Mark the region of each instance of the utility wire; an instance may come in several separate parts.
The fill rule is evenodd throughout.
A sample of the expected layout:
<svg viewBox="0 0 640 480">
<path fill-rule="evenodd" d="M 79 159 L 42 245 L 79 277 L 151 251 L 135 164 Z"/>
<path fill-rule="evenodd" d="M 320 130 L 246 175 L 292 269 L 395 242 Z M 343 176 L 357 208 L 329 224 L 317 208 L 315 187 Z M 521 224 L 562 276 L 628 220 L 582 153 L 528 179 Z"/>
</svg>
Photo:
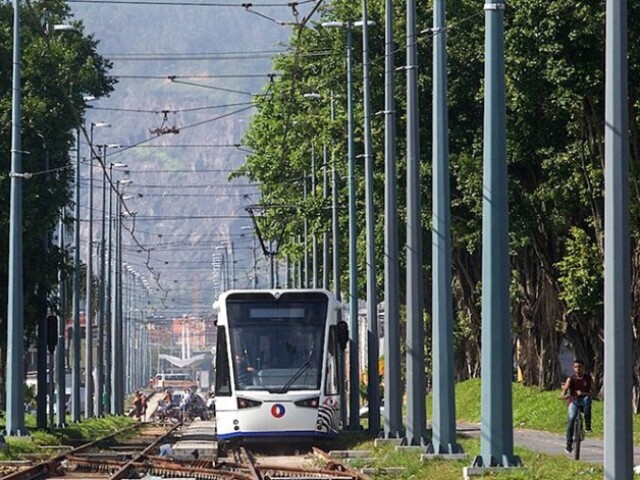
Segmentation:
<svg viewBox="0 0 640 480">
<path fill-rule="evenodd" d="M 251 105 L 254 103 L 250 101 L 251 102 L 241 102 L 221 105 L 217 105 L 179 109 L 153 109 L 155 110 L 139 109 L 116 108 L 108 107 L 92 107 L 92 110 L 111 111 L 135 113 L 140 113 L 161 114 L 165 112 L 172 113 L 182 113 L 191 112 L 214 109 Z M 161 78 L 167 79 L 166 76 Z"/>
<path fill-rule="evenodd" d="M 250 3 L 240 3 L 236 2 L 232 3 L 212 2 L 196 2 L 174 1 L 150 1 L 128 0 L 68 0 L 68 3 L 110 4 L 141 5 L 172 6 L 188 6 L 211 7 L 230 7 L 251 8 L 252 6 L 263 7 L 287 7 L 291 8 L 292 5 L 301 5 L 313 2 L 317 0 L 301 0 L 297 2 L 275 3 L 262 3 L 258 4 Z"/>
</svg>

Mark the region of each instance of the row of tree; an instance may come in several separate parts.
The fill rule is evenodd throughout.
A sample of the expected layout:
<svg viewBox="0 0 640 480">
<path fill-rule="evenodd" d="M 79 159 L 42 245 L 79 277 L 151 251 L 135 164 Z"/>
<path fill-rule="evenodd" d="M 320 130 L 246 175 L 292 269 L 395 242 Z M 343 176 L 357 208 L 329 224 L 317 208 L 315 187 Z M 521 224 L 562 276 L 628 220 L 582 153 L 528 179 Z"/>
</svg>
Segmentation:
<svg viewBox="0 0 640 480">
<path fill-rule="evenodd" d="M 52 239 L 62 213 L 66 208 L 65 221 L 70 227 L 74 220 L 70 212 L 74 181 L 76 132 L 83 127 L 86 96 L 101 97 L 110 94 L 116 81 L 107 75 L 112 64 L 96 52 L 98 42 L 93 36 L 84 34 L 82 23 L 73 19 L 65 2 L 61 0 L 20 3 L 21 80 L 21 124 L 23 172 L 31 174 L 23 179 L 24 320 L 26 343 L 34 343 L 38 323 L 43 322 L 48 313 L 57 313 L 59 306 L 55 294 L 58 283 L 58 271 L 64 271 L 71 278 L 71 252 L 54 246 Z M 9 229 L 12 109 L 13 35 L 13 5 L 4 1 L 0 6 L 0 149 L 4 159 L 0 164 L 0 276 L 0 363 L 0 393 L 4 392 L 5 357 L 7 329 L 8 251 Z M 74 26 L 74 30 L 60 30 L 53 27 L 62 24 Z"/>
<path fill-rule="evenodd" d="M 604 78 L 605 14 L 603 2 L 591 0 L 513 0 L 505 10 L 505 41 L 507 102 L 512 334 L 526 383 L 548 389 L 557 388 L 562 380 L 558 355 L 563 342 L 592 369 L 601 385 L 603 368 L 603 252 Z M 346 175 L 346 62 L 344 30 L 323 28 L 320 23 L 327 20 L 356 21 L 362 16 L 356 1 L 333 0 L 328 6 L 292 37 L 290 53 L 276 59 L 279 76 L 267 89 L 245 138 L 253 153 L 239 173 L 261 182 L 264 204 L 298 204 L 301 215 L 288 221 L 288 238 L 296 238 L 306 217 L 315 233 L 330 228 L 330 201 L 323 198 L 321 184 L 304 200 L 302 184 L 312 172 L 312 150 L 315 154 L 316 175 L 321 171 L 323 146 L 329 149 L 328 163 L 336 165 L 343 179 Z M 448 94 L 452 206 L 453 271 L 455 318 L 456 374 L 459 379 L 480 375 L 482 174 L 484 19 L 481 2 L 460 0 L 447 13 Z M 426 311 L 430 312 L 431 130 L 431 11 L 426 2 L 418 2 L 418 32 L 426 32 L 415 38 L 419 49 L 420 129 Z M 640 217 L 638 102 L 635 78 L 639 78 L 640 54 L 632 48 L 629 59 L 631 159 L 632 305 L 635 401 L 640 400 L 639 296 L 640 250 L 637 240 Z M 372 112 L 384 110 L 384 2 L 369 1 L 369 16 L 378 26 L 369 29 Z M 383 284 L 384 119 L 377 115 L 372 122 L 375 163 L 375 210 L 379 293 Z M 401 136 L 405 126 L 405 82 L 401 67 L 405 64 L 405 2 L 395 2 L 394 24 L 396 77 L 397 131 Z M 363 152 L 362 111 L 362 57 L 359 30 L 354 28 L 354 82 L 356 105 L 356 154 Z M 405 139 L 398 136 L 399 214 L 404 221 Z M 640 1 L 629 1 L 629 45 L 634 45 L 639 32 Z M 358 225 L 364 225 L 364 165 L 357 161 Z M 364 231 L 358 232 L 358 276 L 362 297 L 365 291 Z M 296 256 L 301 249 L 293 240 L 283 249 Z M 347 232 L 347 209 L 341 207 L 341 230 Z M 340 205 L 346 205 L 346 182 L 341 182 Z M 303 94 L 318 92 L 322 99 L 312 101 Z M 330 101 L 335 100 L 335 120 L 331 122 Z M 397 233 L 403 246 L 405 230 L 403 225 Z"/>
</svg>

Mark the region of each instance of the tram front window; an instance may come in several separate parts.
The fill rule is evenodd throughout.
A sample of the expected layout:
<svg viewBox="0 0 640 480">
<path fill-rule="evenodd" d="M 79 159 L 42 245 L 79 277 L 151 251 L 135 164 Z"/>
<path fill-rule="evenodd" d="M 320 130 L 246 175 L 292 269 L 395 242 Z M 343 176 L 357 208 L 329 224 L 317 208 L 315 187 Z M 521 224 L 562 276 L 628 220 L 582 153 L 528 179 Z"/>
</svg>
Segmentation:
<svg viewBox="0 0 640 480">
<path fill-rule="evenodd" d="M 234 381 L 236 390 L 266 390 L 276 393 L 283 393 L 290 390 L 316 390 L 320 388 L 324 339 L 328 299 L 324 294 L 313 292 L 296 293 L 291 292 L 276 299 L 270 295 L 262 295 L 257 300 L 255 295 L 248 297 L 242 294 L 230 295 L 227 301 L 227 313 L 231 343 L 231 354 L 234 361 Z"/>
</svg>

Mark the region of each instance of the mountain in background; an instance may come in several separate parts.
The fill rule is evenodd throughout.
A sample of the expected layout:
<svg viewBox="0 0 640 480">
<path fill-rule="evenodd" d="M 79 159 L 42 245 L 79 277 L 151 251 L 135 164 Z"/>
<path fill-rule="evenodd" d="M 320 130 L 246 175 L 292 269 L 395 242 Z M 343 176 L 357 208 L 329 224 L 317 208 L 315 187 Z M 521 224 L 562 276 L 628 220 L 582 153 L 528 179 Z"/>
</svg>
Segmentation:
<svg viewBox="0 0 640 480">
<path fill-rule="evenodd" d="M 212 260 L 226 252 L 227 276 L 236 278 L 236 287 L 249 287 L 252 283 L 255 241 L 250 227 L 251 221 L 244 207 L 260 202 L 257 188 L 240 180 L 228 181 L 229 174 L 243 163 L 246 153 L 239 145 L 251 114 L 252 97 L 261 92 L 269 80 L 273 54 L 284 50 L 292 28 L 279 25 L 274 20 L 289 22 L 295 20 L 290 7 L 253 7 L 254 13 L 240 6 L 213 6 L 207 3 L 173 6 L 156 3 L 142 4 L 70 2 L 74 16 L 85 23 L 85 31 L 100 40 L 99 52 L 114 62 L 112 73 L 120 81 L 111 97 L 92 102 L 86 117 L 86 132 L 93 131 L 93 145 L 121 144 L 121 148 L 107 147 L 107 166 L 112 162 L 126 164 L 126 168 L 113 168 L 113 181 L 131 179 L 132 183 L 122 187 L 125 196 L 123 212 L 135 214 L 123 217 L 123 262 L 127 263 L 126 272 L 146 278 L 152 294 L 150 315 L 209 315 L 220 278 L 214 278 Z M 102 170 L 94 166 L 93 196 L 94 241 L 99 241 L 102 210 Z M 83 238 L 87 238 L 89 169 L 86 163 L 81 170 Z M 259 287 L 267 284 L 266 264 L 257 252 L 262 271 L 259 275 Z M 81 157 L 89 158 L 88 137 L 81 140 Z M 99 122 L 109 122 L 112 128 L 90 127 Z M 230 241 L 234 246 L 232 263 Z"/>
</svg>

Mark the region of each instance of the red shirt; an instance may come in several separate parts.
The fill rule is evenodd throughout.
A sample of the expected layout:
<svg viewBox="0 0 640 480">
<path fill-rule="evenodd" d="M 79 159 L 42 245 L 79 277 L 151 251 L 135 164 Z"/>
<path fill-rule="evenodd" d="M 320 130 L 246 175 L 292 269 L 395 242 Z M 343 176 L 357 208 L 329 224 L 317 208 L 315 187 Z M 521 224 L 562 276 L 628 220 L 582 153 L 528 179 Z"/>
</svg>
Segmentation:
<svg viewBox="0 0 640 480">
<path fill-rule="evenodd" d="M 573 402 L 575 399 L 584 397 L 584 394 L 578 395 L 576 391 L 586 392 L 590 392 L 591 388 L 592 380 L 590 374 L 584 374 L 580 379 L 575 375 L 570 376 L 569 392 L 570 394 L 569 403 Z"/>
</svg>

